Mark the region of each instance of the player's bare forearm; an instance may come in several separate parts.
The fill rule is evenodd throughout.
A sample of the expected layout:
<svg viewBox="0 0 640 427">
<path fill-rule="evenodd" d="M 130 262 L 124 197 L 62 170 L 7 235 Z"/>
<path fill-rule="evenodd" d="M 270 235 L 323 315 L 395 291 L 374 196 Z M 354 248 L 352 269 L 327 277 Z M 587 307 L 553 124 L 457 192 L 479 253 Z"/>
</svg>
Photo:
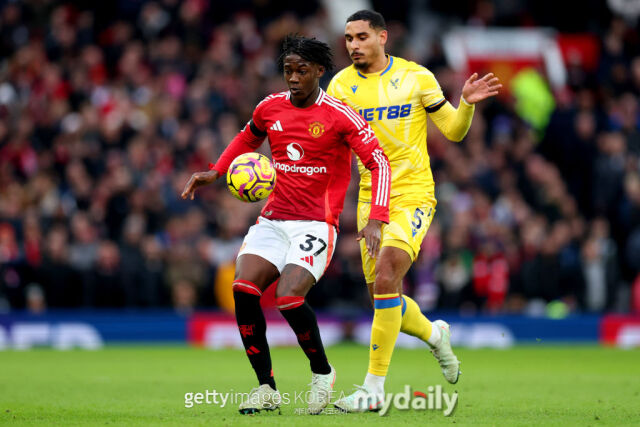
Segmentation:
<svg viewBox="0 0 640 427">
<path fill-rule="evenodd" d="M 383 223 L 383 221 L 372 219 L 370 219 L 368 223 L 358 234 L 357 239 L 358 241 L 364 238 L 366 247 L 369 254 L 372 258 L 376 257 L 380 249 L 381 234 L 381 230 Z"/>
<path fill-rule="evenodd" d="M 462 92 L 462 96 L 465 101 L 470 104 L 474 104 L 490 97 L 497 95 L 502 86 L 499 82 L 499 78 L 492 73 L 489 73 L 478 80 L 478 73 L 474 73 L 465 83 Z"/>
<path fill-rule="evenodd" d="M 214 169 L 203 172 L 197 172 L 192 175 L 189 180 L 186 184 L 182 193 L 181 196 L 184 199 L 188 199 L 193 200 L 195 195 L 195 190 L 200 187 L 213 183 L 220 175 L 218 171 Z"/>
</svg>

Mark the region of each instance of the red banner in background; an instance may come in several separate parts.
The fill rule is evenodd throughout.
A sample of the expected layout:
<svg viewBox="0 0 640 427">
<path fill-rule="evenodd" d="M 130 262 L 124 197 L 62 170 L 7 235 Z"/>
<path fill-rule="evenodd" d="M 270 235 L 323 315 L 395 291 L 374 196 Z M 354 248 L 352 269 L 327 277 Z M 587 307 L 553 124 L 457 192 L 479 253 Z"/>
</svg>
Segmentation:
<svg viewBox="0 0 640 427">
<path fill-rule="evenodd" d="M 559 90 L 565 87 L 567 77 L 565 63 L 557 38 L 557 32 L 551 29 L 544 28 L 457 28 L 445 34 L 443 38 L 443 45 L 444 53 L 450 66 L 455 70 L 465 75 L 475 72 L 481 73 L 492 72 L 499 77 L 503 85 L 502 96 L 507 96 L 512 89 L 511 80 L 525 69 L 534 69 L 544 76 L 553 90 Z"/>
<path fill-rule="evenodd" d="M 598 66 L 600 51 L 599 41 L 595 36 L 588 34 L 558 34 L 556 37 L 565 64 L 578 64 L 587 71 L 595 71 Z"/>
</svg>

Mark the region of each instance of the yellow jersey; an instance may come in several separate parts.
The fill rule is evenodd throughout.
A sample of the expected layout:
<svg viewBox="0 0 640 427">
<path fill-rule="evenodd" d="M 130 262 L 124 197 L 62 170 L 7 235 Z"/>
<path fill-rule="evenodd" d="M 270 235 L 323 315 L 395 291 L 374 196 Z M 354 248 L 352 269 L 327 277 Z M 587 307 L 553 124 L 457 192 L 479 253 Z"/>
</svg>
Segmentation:
<svg viewBox="0 0 640 427">
<path fill-rule="evenodd" d="M 340 71 L 330 82 L 327 93 L 346 103 L 369 122 L 389 160 L 392 169 L 391 198 L 402 195 L 407 200 L 421 201 L 434 200 L 434 182 L 427 147 L 427 113 L 436 112 L 447 102 L 438 83 L 433 74 L 426 68 L 413 62 L 388 55 L 388 66 L 378 73 L 363 74 L 352 65 Z M 360 175 L 360 201 L 367 202 L 371 201 L 371 175 L 359 160 L 358 164 Z"/>
</svg>

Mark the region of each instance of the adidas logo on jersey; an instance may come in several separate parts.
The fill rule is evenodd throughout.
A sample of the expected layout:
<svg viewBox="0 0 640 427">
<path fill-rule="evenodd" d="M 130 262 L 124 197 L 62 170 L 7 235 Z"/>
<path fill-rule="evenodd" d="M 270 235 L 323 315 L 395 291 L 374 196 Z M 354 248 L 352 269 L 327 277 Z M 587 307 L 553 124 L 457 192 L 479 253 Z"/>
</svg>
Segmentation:
<svg viewBox="0 0 640 427">
<path fill-rule="evenodd" d="M 304 261 L 313 266 L 313 256 L 307 256 L 300 258 L 300 260 Z"/>
<path fill-rule="evenodd" d="M 279 131 L 283 131 L 283 129 L 279 120 L 277 120 L 270 128 L 270 130 Z"/>
</svg>

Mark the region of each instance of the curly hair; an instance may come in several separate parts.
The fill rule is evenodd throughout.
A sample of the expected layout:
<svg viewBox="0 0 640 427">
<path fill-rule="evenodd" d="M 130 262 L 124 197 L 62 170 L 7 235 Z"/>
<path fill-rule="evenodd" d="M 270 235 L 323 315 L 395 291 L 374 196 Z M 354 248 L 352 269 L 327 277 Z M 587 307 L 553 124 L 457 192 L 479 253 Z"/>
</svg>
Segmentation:
<svg viewBox="0 0 640 427">
<path fill-rule="evenodd" d="M 314 38 L 308 38 L 295 34 L 290 34 L 285 37 L 282 46 L 282 52 L 278 59 L 278 66 L 281 72 L 284 67 L 284 59 L 287 55 L 296 54 L 305 60 L 319 65 L 325 68 L 327 72 L 334 68 L 333 55 L 329 45 Z"/>
</svg>

